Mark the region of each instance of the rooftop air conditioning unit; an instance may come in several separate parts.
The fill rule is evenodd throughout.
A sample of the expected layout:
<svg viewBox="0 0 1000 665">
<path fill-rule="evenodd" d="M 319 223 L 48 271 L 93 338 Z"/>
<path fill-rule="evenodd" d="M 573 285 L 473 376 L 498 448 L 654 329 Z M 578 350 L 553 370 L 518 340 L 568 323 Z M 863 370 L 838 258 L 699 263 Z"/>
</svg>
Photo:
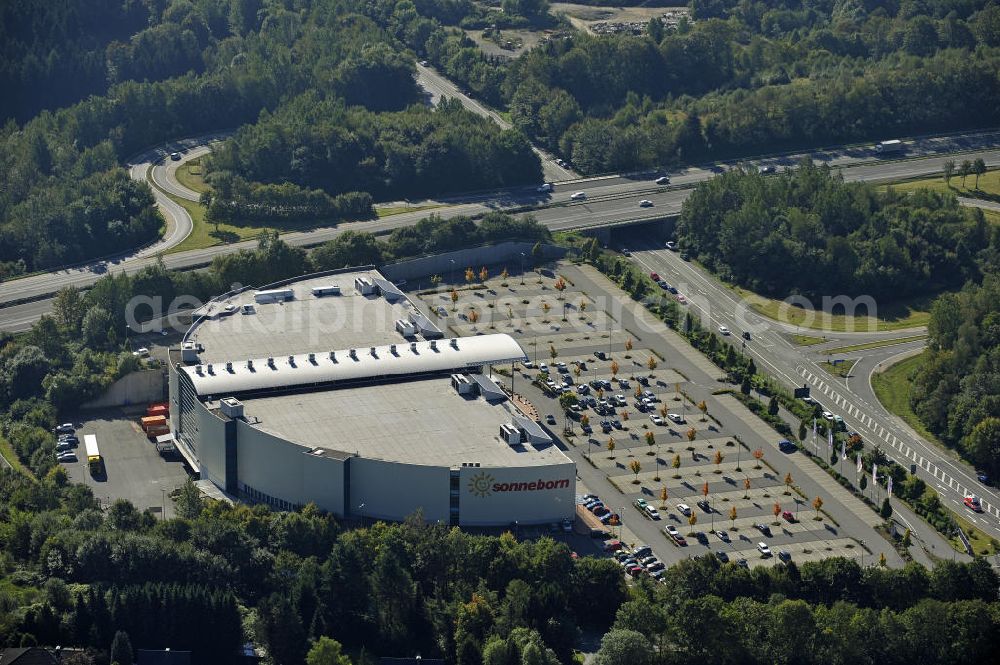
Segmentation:
<svg viewBox="0 0 1000 665">
<path fill-rule="evenodd" d="M 249 358 L 246 362 L 246 367 L 251 370 L 254 368 L 253 364 L 253 360 L 249 360 Z"/>
<path fill-rule="evenodd" d="M 198 364 L 195 369 L 196 372 L 199 376 L 203 374 L 203 368 L 201 364 Z"/>
<path fill-rule="evenodd" d="M 207 373 L 210 375 L 214 375 L 214 369 L 212 364 L 208 364 L 207 367 Z"/>
<path fill-rule="evenodd" d="M 370 355 L 373 357 L 377 357 L 376 351 L 376 347 L 372 346 L 371 348 L 370 346 Z"/>
<path fill-rule="evenodd" d="M 308 355 L 308 359 L 311 363 L 315 363 L 315 353 L 309 353 Z"/>
<path fill-rule="evenodd" d="M 267 365 L 272 368 L 276 367 L 275 366 L 275 362 L 273 357 L 269 357 L 267 361 Z"/>
<path fill-rule="evenodd" d="M 455 349 L 458 349 L 458 345 L 457 338 L 452 338 L 450 341 L 450 346 Z"/>
<path fill-rule="evenodd" d="M 226 367 L 226 371 L 230 373 L 233 373 L 233 364 L 231 361 L 227 361 L 225 367 Z"/>
<path fill-rule="evenodd" d="M 336 356 L 336 352 L 334 351 L 330 351 L 329 353 L 329 357 L 332 362 L 336 363 L 337 361 Z"/>
<path fill-rule="evenodd" d="M 431 340 L 430 343 L 430 349 L 436 351 L 437 349 L 437 345 L 435 340 Z"/>
<path fill-rule="evenodd" d="M 390 347 L 390 352 L 393 356 L 397 354 L 397 348 L 396 344 L 391 344 Z"/>
<path fill-rule="evenodd" d="M 357 355 L 356 350 L 352 348 L 352 349 L 349 350 L 349 356 L 353 359 L 357 360 Z"/>
<path fill-rule="evenodd" d="M 293 355 L 289 355 L 288 358 L 288 364 L 293 367 L 295 367 L 295 359 Z"/>
<path fill-rule="evenodd" d="M 410 350 L 415 353 L 417 352 L 417 343 L 415 342 L 411 342 L 410 345 Z"/>
</svg>

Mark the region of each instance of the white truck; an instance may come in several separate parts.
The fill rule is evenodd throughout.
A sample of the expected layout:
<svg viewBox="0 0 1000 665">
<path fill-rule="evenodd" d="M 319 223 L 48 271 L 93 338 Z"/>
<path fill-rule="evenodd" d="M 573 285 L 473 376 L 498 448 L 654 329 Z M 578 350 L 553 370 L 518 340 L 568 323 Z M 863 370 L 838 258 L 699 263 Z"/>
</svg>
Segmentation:
<svg viewBox="0 0 1000 665">
<path fill-rule="evenodd" d="M 877 153 L 882 154 L 901 153 L 904 149 L 904 144 L 899 139 L 895 139 L 891 140 L 883 141 L 875 145 L 875 149 Z"/>
</svg>

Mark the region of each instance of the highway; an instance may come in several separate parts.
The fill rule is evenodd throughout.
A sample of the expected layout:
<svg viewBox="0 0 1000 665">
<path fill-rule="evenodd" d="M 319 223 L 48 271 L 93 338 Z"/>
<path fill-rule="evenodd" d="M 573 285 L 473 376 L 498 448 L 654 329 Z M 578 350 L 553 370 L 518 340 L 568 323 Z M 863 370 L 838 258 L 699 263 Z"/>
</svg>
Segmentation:
<svg viewBox="0 0 1000 665">
<path fill-rule="evenodd" d="M 731 341 L 755 359 L 757 366 L 789 387 L 810 386 L 812 395 L 828 410 L 843 417 L 849 430 L 859 431 L 868 445 L 879 445 L 889 457 L 906 467 L 916 465 L 918 476 L 939 492 L 946 506 L 967 519 L 991 537 L 1000 538 L 1000 496 L 995 489 L 978 483 L 974 469 L 917 435 L 881 406 L 870 387 L 870 374 L 880 363 L 897 354 L 923 348 L 923 340 L 829 357 L 863 357 L 854 371 L 855 378 L 843 380 L 828 374 L 818 363 L 828 359 L 821 349 L 915 335 L 920 331 L 897 331 L 889 333 L 825 333 L 832 341 L 820 347 L 801 347 L 794 344 L 788 334 L 794 327 L 783 326 L 752 311 L 743 300 L 695 264 L 681 260 L 678 254 L 651 244 L 632 249 L 632 259 L 647 272 L 656 272 L 686 296 L 689 310 L 701 317 L 703 324 L 712 331 L 723 325 L 733 332 Z M 966 509 L 962 501 L 969 493 L 982 497 L 984 512 L 977 516 Z M 739 335 L 744 331 L 751 331 L 752 340 L 743 345 Z M 827 445 L 821 440 L 817 445 L 821 448 Z M 819 335 L 817 331 L 801 331 Z"/>
</svg>

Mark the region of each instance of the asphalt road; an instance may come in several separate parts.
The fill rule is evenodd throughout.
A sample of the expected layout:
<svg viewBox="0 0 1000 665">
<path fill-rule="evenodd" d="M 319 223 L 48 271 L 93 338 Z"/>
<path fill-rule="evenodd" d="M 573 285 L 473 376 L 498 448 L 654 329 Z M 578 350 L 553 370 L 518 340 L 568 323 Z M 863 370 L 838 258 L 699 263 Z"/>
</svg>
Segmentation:
<svg viewBox="0 0 1000 665">
<path fill-rule="evenodd" d="M 918 476 L 939 492 L 945 505 L 969 520 L 992 537 L 1000 539 L 1000 496 L 994 488 L 984 486 L 978 482 L 973 468 L 918 436 L 882 407 L 871 391 L 868 374 L 862 375 L 865 370 L 897 353 L 921 346 L 922 342 L 867 351 L 862 354 L 868 359 L 855 370 L 856 378 L 843 381 L 827 373 L 818 363 L 823 360 L 807 347 L 796 346 L 788 337 L 789 328 L 756 314 L 736 295 L 694 264 L 682 261 L 676 253 L 648 245 L 632 251 L 633 260 L 649 272 L 655 271 L 681 291 L 688 298 L 691 312 L 701 315 L 704 325 L 713 330 L 724 325 L 734 333 L 729 339 L 743 350 L 740 332 L 752 331 L 752 341 L 745 345 L 745 351 L 753 356 L 759 367 L 789 387 L 810 386 L 812 395 L 828 410 L 843 417 L 848 429 L 859 431 L 869 445 L 878 444 L 889 456 L 905 466 L 916 464 Z M 833 334 L 841 339 L 840 346 L 889 337 L 913 335 L 913 331 L 891 333 Z M 984 513 L 976 516 L 966 509 L 961 500 L 971 493 L 982 497 Z"/>
</svg>

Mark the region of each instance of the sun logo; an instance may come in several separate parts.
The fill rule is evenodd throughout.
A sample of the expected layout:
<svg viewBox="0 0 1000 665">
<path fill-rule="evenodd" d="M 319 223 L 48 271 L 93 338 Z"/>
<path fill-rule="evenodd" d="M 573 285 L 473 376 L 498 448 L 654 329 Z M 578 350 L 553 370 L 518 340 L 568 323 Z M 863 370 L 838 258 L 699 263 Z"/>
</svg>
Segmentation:
<svg viewBox="0 0 1000 665">
<path fill-rule="evenodd" d="M 468 482 L 469 491 L 474 494 L 480 497 L 485 497 L 489 495 L 494 481 L 493 476 L 485 472 L 480 473 L 471 477 Z"/>
</svg>

